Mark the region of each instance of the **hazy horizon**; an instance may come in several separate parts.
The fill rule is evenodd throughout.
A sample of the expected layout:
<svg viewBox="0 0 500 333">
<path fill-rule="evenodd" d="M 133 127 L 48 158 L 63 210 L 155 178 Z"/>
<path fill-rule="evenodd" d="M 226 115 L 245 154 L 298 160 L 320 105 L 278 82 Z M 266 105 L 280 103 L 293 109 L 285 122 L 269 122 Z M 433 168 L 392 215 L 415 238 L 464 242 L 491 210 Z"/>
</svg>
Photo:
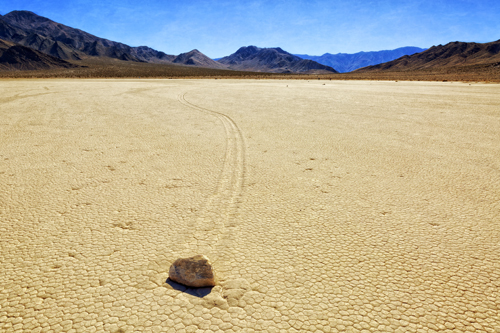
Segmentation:
<svg viewBox="0 0 500 333">
<path fill-rule="evenodd" d="M 13 10 L 28 10 L 55 21 L 90 33 L 100 37 L 134 46 L 145 45 L 169 54 L 180 54 L 196 48 L 211 58 L 219 58 L 233 53 L 242 46 L 255 45 L 259 47 L 279 47 L 291 53 L 314 55 L 390 50 L 407 46 L 413 46 L 425 48 L 454 41 L 478 42 L 483 43 L 500 39 L 500 23 L 497 18 L 500 11 L 500 3 L 495 1 L 448 0 L 426 1 L 397 1 L 393 0 L 357 1 L 340 0 L 335 2 L 326 0 L 308 1 L 295 0 L 287 1 L 219 1 L 208 3 L 198 0 L 187 3 L 153 0 L 143 5 L 130 0 L 101 2 L 85 0 L 71 0 L 61 3 L 57 1 L 23 0 L 15 2 L 0 0 L 0 14 L 4 15 Z"/>
</svg>

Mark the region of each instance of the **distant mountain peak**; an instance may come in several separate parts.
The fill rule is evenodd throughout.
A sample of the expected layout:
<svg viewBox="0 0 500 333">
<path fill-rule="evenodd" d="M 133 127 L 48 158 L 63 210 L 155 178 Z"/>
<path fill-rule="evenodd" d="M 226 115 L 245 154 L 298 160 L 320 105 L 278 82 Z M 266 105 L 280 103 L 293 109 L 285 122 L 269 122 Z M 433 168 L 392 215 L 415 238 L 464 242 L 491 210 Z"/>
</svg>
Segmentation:
<svg viewBox="0 0 500 333">
<path fill-rule="evenodd" d="M 25 15 L 36 16 L 40 16 L 31 11 L 25 10 L 13 10 L 5 15 L 5 16 L 12 15 Z"/>
<path fill-rule="evenodd" d="M 5 16 L 16 17 L 14 16 L 23 17 L 37 17 L 43 18 L 48 20 L 48 18 L 43 17 L 31 11 L 25 10 L 15 10 L 6 14 Z"/>
<path fill-rule="evenodd" d="M 249 46 L 240 47 L 233 55 L 236 57 L 237 56 L 238 58 L 243 59 L 256 54 L 262 49 L 255 46 L 251 45 Z"/>
<path fill-rule="evenodd" d="M 249 51 L 254 52 L 258 52 L 261 48 L 258 47 L 253 45 L 248 45 L 250 46 L 244 46 L 239 48 L 236 52 L 236 53 L 243 52 L 247 52 Z"/>
<path fill-rule="evenodd" d="M 180 54 L 172 60 L 173 63 L 186 65 L 203 67 L 207 68 L 226 69 L 228 67 L 211 59 L 196 49 L 194 49 L 188 52 Z"/>
<path fill-rule="evenodd" d="M 198 49 L 194 49 L 190 51 L 185 54 L 191 54 L 189 55 L 196 54 L 202 54 Z"/>
<path fill-rule="evenodd" d="M 45 17 L 39 15 L 33 12 L 25 10 L 15 10 L 10 12 L 3 16 L 3 17 L 8 19 L 11 22 L 9 23 L 22 22 L 27 20 L 31 21 L 44 22 L 54 22 L 49 19 Z"/>
</svg>

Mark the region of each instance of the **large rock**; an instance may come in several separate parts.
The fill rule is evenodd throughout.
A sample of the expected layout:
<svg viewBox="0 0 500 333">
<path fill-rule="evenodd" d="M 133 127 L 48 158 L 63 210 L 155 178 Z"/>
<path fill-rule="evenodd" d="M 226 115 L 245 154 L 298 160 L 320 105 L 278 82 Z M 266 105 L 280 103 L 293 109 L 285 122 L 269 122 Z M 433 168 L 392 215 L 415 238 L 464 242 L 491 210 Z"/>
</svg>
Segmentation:
<svg viewBox="0 0 500 333">
<path fill-rule="evenodd" d="M 211 263 L 207 257 L 203 255 L 199 255 L 189 258 L 180 258 L 175 261 L 170 268 L 169 273 L 169 278 L 174 281 L 189 287 L 210 287 L 215 286 L 215 278 Z"/>
</svg>

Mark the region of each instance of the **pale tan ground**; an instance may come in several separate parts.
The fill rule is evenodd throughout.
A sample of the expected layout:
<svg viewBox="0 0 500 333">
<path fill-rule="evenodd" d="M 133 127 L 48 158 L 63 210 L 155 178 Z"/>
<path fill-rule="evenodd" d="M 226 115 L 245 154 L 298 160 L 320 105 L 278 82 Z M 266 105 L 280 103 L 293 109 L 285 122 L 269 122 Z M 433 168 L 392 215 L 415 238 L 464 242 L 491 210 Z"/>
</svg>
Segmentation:
<svg viewBox="0 0 500 333">
<path fill-rule="evenodd" d="M 185 80 L 16 80 L 0 82 L 0 332 L 316 332 L 500 332 L 500 85 L 449 83 Z M 213 259 L 220 283 L 214 289 L 191 290 L 166 282 L 169 266 L 176 258 L 202 253 Z"/>
</svg>

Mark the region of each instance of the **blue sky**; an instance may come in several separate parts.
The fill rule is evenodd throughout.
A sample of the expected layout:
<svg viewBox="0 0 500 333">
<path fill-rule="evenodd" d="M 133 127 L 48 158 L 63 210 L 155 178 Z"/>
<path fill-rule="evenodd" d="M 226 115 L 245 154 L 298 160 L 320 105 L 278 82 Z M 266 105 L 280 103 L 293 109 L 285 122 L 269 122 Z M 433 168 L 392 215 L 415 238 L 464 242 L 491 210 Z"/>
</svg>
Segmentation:
<svg viewBox="0 0 500 333">
<path fill-rule="evenodd" d="M 500 0 L 494 0 L 346 0 L 274 0 L 189 1 L 177 0 L 64 0 L 0 0 L 0 14 L 4 15 L 13 10 L 29 10 L 63 24 L 80 29 L 101 37 L 125 43 L 132 46 L 146 45 L 169 54 L 178 54 L 196 48 L 212 58 L 225 56 L 235 52 L 240 46 L 255 45 L 261 47 L 281 47 L 288 52 L 315 55 L 320 55 L 324 53 L 350 53 L 391 49 L 406 46 L 428 47 L 453 41 L 489 42 L 500 39 Z"/>
</svg>

